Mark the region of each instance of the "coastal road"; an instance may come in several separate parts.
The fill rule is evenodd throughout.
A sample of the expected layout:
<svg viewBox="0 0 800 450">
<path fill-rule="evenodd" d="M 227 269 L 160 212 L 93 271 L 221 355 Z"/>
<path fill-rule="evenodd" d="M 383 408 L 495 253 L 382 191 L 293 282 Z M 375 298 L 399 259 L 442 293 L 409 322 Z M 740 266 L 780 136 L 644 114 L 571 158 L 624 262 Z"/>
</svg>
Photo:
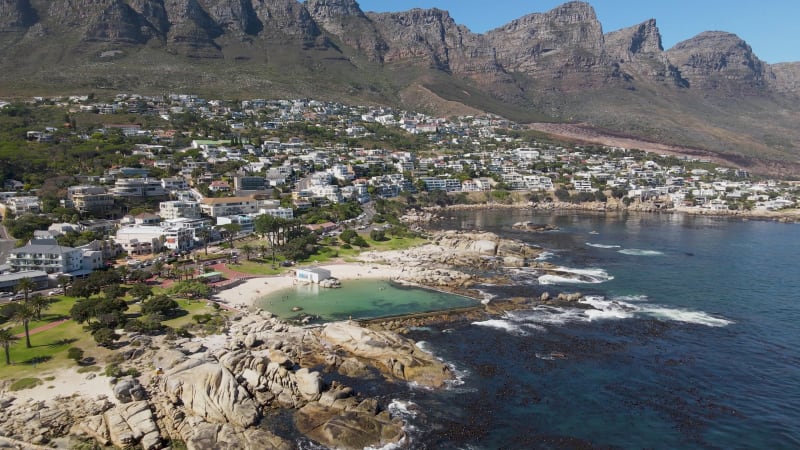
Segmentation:
<svg viewBox="0 0 800 450">
<path fill-rule="evenodd" d="M 8 256 L 10 252 L 15 246 L 15 240 L 8 237 L 7 231 L 4 226 L 0 222 L 0 265 L 5 264 Z"/>
</svg>

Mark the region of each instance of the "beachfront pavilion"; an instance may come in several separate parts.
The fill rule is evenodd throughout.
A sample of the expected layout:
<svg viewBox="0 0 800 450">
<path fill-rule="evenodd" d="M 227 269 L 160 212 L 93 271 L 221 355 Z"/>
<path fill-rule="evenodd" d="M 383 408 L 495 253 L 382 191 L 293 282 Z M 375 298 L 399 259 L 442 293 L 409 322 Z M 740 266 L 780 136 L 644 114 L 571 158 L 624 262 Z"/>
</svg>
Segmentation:
<svg viewBox="0 0 800 450">
<path fill-rule="evenodd" d="M 300 282 L 306 283 L 310 283 L 319 284 L 320 281 L 323 281 L 331 277 L 331 271 L 326 269 L 318 268 L 307 268 L 303 269 L 296 269 L 296 280 Z"/>
</svg>

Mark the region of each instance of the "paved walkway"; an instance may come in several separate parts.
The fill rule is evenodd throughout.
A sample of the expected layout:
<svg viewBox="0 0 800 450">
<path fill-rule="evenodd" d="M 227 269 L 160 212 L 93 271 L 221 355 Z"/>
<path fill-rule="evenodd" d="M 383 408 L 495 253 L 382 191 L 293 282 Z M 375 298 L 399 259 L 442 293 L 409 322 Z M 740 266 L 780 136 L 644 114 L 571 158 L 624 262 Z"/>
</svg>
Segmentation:
<svg viewBox="0 0 800 450">
<path fill-rule="evenodd" d="M 70 319 L 62 319 L 34 328 L 29 330 L 29 335 L 33 335 L 53 328 L 62 324 L 68 321 Z M 16 337 L 21 338 L 26 337 L 24 332 L 16 335 Z"/>
</svg>

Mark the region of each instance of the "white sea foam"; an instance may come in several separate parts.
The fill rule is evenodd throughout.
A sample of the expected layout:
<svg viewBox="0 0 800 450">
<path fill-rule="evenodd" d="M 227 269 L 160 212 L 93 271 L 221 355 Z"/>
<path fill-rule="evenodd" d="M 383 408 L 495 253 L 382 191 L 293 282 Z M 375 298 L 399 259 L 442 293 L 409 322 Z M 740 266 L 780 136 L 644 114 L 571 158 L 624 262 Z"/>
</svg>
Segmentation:
<svg viewBox="0 0 800 450">
<path fill-rule="evenodd" d="M 693 311 L 677 308 L 672 308 L 646 303 L 647 296 L 625 296 L 610 298 L 599 296 L 586 296 L 578 301 L 592 308 L 566 308 L 550 306 L 538 306 L 528 310 L 520 310 L 509 312 L 504 320 L 497 320 L 474 323 L 505 330 L 512 334 L 527 334 L 524 330 L 535 330 L 545 333 L 547 324 L 557 326 L 572 322 L 586 322 L 606 320 L 622 320 L 649 317 L 669 321 L 698 324 L 713 327 L 724 327 L 734 322 L 724 318 L 716 317 L 701 311 Z"/>
<path fill-rule="evenodd" d="M 413 418 L 417 416 L 419 409 L 417 405 L 413 401 L 407 400 L 393 399 L 390 403 L 387 408 L 390 414 L 394 417 L 400 417 L 405 419 L 409 418 Z"/>
<path fill-rule="evenodd" d="M 471 323 L 475 325 L 499 329 L 504 330 L 512 334 L 519 335 L 525 335 L 527 334 L 519 325 L 515 324 L 508 320 L 502 319 L 488 319 L 490 320 L 473 322 Z"/>
<path fill-rule="evenodd" d="M 663 252 L 653 250 L 633 249 L 625 249 L 617 251 L 619 253 L 634 256 L 656 256 L 663 255 Z"/>
<path fill-rule="evenodd" d="M 723 327 L 734 323 L 733 321 L 712 316 L 707 313 L 700 311 L 692 311 L 661 307 L 653 307 L 643 309 L 643 313 L 661 319 L 689 323 L 699 324 L 711 327 Z"/>
<path fill-rule="evenodd" d="M 621 248 L 621 246 L 619 245 L 614 245 L 598 244 L 587 242 L 586 245 L 592 247 L 606 249 Z"/>
<path fill-rule="evenodd" d="M 553 257 L 554 253 L 547 251 L 543 251 L 536 259 L 535 257 L 535 261 L 545 261 Z"/>
<path fill-rule="evenodd" d="M 587 296 L 580 300 L 580 303 L 591 305 L 594 308 L 583 311 L 589 321 L 608 319 L 627 319 L 633 317 L 638 308 L 626 303 L 613 300 L 609 301 L 602 297 L 596 296 Z"/>
<path fill-rule="evenodd" d="M 549 274 L 539 276 L 538 279 L 539 284 L 544 285 L 570 283 L 568 284 L 585 283 L 594 284 L 609 281 L 615 279 L 604 270 L 596 268 L 586 269 L 580 269 L 564 267 L 559 267 L 549 271 Z"/>
</svg>

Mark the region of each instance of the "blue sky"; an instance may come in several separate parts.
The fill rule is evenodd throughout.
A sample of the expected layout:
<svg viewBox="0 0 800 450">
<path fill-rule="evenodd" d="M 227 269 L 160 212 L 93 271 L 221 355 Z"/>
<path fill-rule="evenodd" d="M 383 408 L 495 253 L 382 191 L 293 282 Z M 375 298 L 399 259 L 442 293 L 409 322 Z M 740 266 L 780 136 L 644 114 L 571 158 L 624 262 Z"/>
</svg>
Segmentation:
<svg viewBox="0 0 800 450">
<path fill-rule="evenodd" d="M 770 63 L 800 61 L 800 35 L 797 31 L 797 24 L 800 19 L 800 0 L 596 0 L 588 2 L 594 7 L 605 33 L 634 25 L 655 17 L 661 33 L 664 47 L 668 48 L 703 31 L 714 30 L 728 31 L 736 34 L 749 43 L 759 58 Z M 447 10 L 456 21 L 479 33 L 498 27 L 516 18 L 535 12 L 544 12 L 566 2 L 563 0 L 356 0 L 364 11 L 403 11 L 413 8 L 438 8 Z"/>
</svg>

